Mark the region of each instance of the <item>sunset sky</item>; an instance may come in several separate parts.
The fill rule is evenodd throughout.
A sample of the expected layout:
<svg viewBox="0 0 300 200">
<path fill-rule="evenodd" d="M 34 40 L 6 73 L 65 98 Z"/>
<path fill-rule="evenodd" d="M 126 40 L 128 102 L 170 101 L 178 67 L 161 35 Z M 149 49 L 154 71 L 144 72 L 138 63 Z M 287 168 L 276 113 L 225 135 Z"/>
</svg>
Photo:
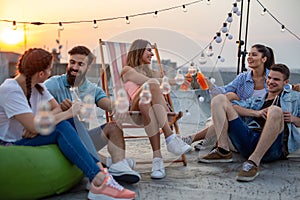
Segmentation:
<svg viewBox="0 0 300 200">
<path fill-rule="evenodd" d="M 92 22 L 84 23 L 63 24 L 64 30 L 58 32 L 58 22 L 77 21 L 90 21 L 113 17 L 124 17 L 129 15 L 164 9 L 189 3 L 194 1 L 156 0 L 149 1 L 141 0 L 87 0 L 83 1 L 65 0 L 52 0 L 48 1 L 42 0 L 0 0 L 0 20 L 15 20 L 17 24 L 17 31 L 6 33 L 11 30 L 12 22 L 0 22 L 0 50 L 22 53 L 25 49 L 24 34 L 27 40 L 26 47 L 39 47 L 51 50 L 58 47 L 56 40 L 60 32 L 60 42 L 62 46 L 62 62 L 67 59 L 67 51 L 75 45 L 82 44 L 87 46 L 97 54 L 98 39 L 130 42 L 137 38 L 144 38 L 157 43 L 162 52 L 162 59 L 172 58 L 177 61 L 179 65 L 189 60 L 199 53 L 201 49 L 207 46 L 214 36 L 221 28 L 227 17 L 227 13 L 231 11 L 234 0 L 210 0 L 211 4 L 207 6 L 207 0 L 186 7 L 187 12 L 183 12 L 182 8 L 179 8 L 159 13 L 155 18 L 152 14 L 130 18 L 130 24 L 126 24 L 125 19 L 118 19 L 109 21 L 97 22 L 98 28 L 94 30 Z M 281 33 L 281 26 L 267 13 L 261 16 L 262 8 L 256 0 L 252 0 L 250 4 L 249 33 L 248 32 L 247 51 L 254 43 L 261 43 L 272 47 L 275 53 L 276 62 L 285 63 L 292 68 L 300 68 L 300 40 L 286 31 Z M 259 0 L 278 20 L 299 37 L 300 35 L 299 15 L 300 0 L 295 0 Z M 235 67 L 237 63 L 237 46 L 235 42 L 238 38 L 239 28 L 239 17 L 234 14 L 229 33 L 233 35 L 233 40 L 226 40 L 221 56 L 226 60 L 222 63 L 218 62 L 217 66 L 226 66 Z M 219 44 L 212 42 L 215 54 L 206 65 L 214 65 L 223 43 Z M 37 22 L 56 23 L 52 25 L 25 25 L 17 22 Z M 244 1 L 243 32 L 244 37 L 247 1 Z M 11 44 L 18 36 L 21 41 L 17 44 Z M 239 9 L 242 3 L 238 2 Z M 224 41 L 226 35 L 222 35 Z M 197 58 L 193 61 L 198 63 Z"/>
</svg>

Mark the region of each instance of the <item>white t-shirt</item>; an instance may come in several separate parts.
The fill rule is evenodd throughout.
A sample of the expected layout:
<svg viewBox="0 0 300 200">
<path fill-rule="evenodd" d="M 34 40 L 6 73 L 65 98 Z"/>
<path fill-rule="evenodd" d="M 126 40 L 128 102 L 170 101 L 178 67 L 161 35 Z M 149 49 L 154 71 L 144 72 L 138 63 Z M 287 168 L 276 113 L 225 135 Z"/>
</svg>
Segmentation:
<svg viewBox="0 0 300 200">
<path fill-rule="evenodd" d="M 22 138 L 23 128 L 22 124 L 15 119 L 14 116 L 19 114 L 28 113 L 32 113 L 37 114 L 37 106 L 38 102 L 42 101 L 49 101 L 53 98 L 44 85 L 40 84 L 44 89 L 43 95 L 41 95 L 35 87 L 32 90 L 30 101 L 32 108 L 28 105 L 27 99 L 23 91 L 17 81 L 13 79 L 6 79 L 0 86 L 0 139 L 9 142 L 13 142 L 18 140 Z"/>
<path fill-rule="evenodd" d="M 255 96 L 259 97 L 263 97 L 267 92 L 265 88 L 264 89 L 258 90 L 254 90 L 252 97 L 257 97 Z"/>
</svg>

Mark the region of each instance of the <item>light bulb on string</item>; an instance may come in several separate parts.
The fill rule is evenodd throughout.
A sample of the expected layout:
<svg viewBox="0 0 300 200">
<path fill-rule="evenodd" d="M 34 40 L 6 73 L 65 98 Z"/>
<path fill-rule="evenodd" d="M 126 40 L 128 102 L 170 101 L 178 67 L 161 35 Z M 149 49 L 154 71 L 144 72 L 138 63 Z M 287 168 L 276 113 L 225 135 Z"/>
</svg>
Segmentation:
<svg viewBox="0 0 300 200">
<path fill-rule="evenodd" d="M 195 75 L 196 71 L 196 67 L 195 69 L 194 64 L 192 61 L 188 69 L 188 74 L 192 75 L 191 76 Z"/>
<path fill-rule="evenodd" d="M 225 58 L 221 56 L 218 56 L 218 58 L 220 61 L 221 62 L 225 62 Z"/>
<path fill-rule="evenodd" d="M 212 84 L 214 84 L 216 82 L 215 78 L 211 77 L 209 79 Z"/>
<path fill-rule="evenodd" d="M 93 27 L 94 29 L 98 28 L 97 21 L 95 20 L 93 20 Z"/>
<path fill-rule="evenodd" d="M 226 37 L 230 40 L 234 39 L 233 38 L 233 36 L 231 34 L 227 33 L 226 32 Z"/>
<path fill-rule="evenodd" d="M 222 42 L 221 33 L 219 32 L 217 32 L 215 38 L 216 43 L 221 43 Z"/>
<path fill-rule="evenodd" d="M 158 14 L 158 11 L 156 11 L 153 13 L 153 17 L 156 18 L 157 18 Z"/>
<path fill-rule="evenodd" d="M 185 111 L 187 116 L 190 116 L 191 114 L 187 108 Z"/>
<path fill-rule="evenodd" d="M 54 115 L 50 112 L 51 107 L 49 103 L 46 101 L 42 101 L 38 103 L 38 108 L 37 113 L 34 118 L 34 126 L 40 135 L 49 135 L 54 130 L 55 124 L 55 119 Z"/>
<path fill-rule="evenodd" d="M 284 32 L 285 30 L 285 26 L 283 25 L 281 25 L 281 32 Z"/>
<path fill-rule="evenodd" d="M 261 13 L 262 16 L 264 16 L 267 10 L 265 7 Z"/>
<path fill-rule="evenodd" d="M 237 3 L 233 3 L 233 8 L 232 9 L 233 13 L 235 13 L 239 10 L 237 6 Z"/>
<path fill-rule="evenodd" d="M 210 44 L 206 51 L 206 55 L 209 57 L 213 56 L 214 52 L 213 53 L 213 48 L 211 44 L 210 42 Z"/>
<path fill-rule="evenodd" d="M 60 23 L 59 21 L 59 29 L 60 31 L 64 30 L 64 28 L 61 21 Z"/>
<path fill-rule="evenodd" d="M 203 96 L 199 95 L 198 98 L 198 99 L 200 103 L 204 102 L 205 98 Z"/>
<path fill-rule="evenodd" d="M 230 23 L 233 21 L 232 14 L 233 13 L 228 13 L 227 22 Z"/>
<path fill-rule="evenodd" d="M 200 65 L 203 65 L 207 63 L 207 60 L 203 51 L 202 50 L 199 60 Z"/>
<path fill-rule="evenodd" d="M 144 104 L 148 104 L 150 103 L 152 99 L 152 95 L 150 91 L 150 87 L 148 83 L 147 82 L 143 84 L 142 88 L 143 88 L 140 94 L 140 103 Z"/>
<path fill-rule="evenodd" d="M 171 91 L 171 85 L 169 84 L 169 80 L 167 76 L 164 76 L 162 79 L 162 84 L 161 82 L 160 88 L 163 94 L 165 94 L 165 95 L 170 93 Z"/>
<path fill-rule="evenodd" d="M 183 12 L 187 12 L 186 5 L 182 5 L 183 11 Z"/>
<path fill-rule="evenodd" d="M 129 106 L 129 102 L 126 91 L 122 88 L 117 91 L 116 98 L 114 104 L 115 102 L 115 106 L 116 112 L 120 113 L 124 113 L 128 111 Z"/>
<path fill-rule="evenodd" d="M 182 85 L 183 84 L 185 79 L 183 73 L 184 72 L 180 69 L 178 69 L 176 75 L 174 79 L 177 85 Z"/>
<path fill-rule="evenodd" d="M 224 24 L 223 22 L 223 26 L 221 30 L 223 33 L 226 33 L 228 30 L 226 21 Z"/>
<path fill-rule="evenodd" d="M 126 24 L 130 24 L 130 21 L 128 16 L 126 16 Z"/>
<path fill-rule="evenodd" d="M 207 0 L 207 5 L 210 5 L 211 3 L 211 1 L 209 0 Z"/>
<path fill-rule="evenodd" d="M 12 30 L 16 30 L 17 28 L 16 21 L 13 21 Z"/>
</svg>

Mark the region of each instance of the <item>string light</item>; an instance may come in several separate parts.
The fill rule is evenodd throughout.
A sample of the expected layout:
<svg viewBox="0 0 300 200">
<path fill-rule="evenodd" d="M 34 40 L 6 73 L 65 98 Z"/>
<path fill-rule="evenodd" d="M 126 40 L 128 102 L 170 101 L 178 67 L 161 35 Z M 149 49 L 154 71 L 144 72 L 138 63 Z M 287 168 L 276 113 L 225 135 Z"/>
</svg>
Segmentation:
<svg viewBox="0 0 300 200">
<path fill-rule="evenodd" d="M 17 21 L 13 21 L 12 29 L 15 30 L 17 29 L 16 22 Z"/>
<path fill-rule="evenodd" d="M 129 16 L 126 16 L 126 24 L 130 24 Z"/>
<path fill-rule="evenodd" d="M 155 11 L 153 17 L 156 18 L 157 18 L 158 14 L 158 11 Z"/>
<path fill-rule="evenodd" d="M 226 37 L 230 40 L 234 39 L 233 38 L 233 36 L 231 34 L 227 33 L 226 32 Z"/>
<path fill-rule="evenodd" d="M 233 13 L 234 13 L 238 12 L 239 8 L 238 10 L 237 3 L 233 3 L 233 8 L 232 9 Z"/>
<path fill-rule="evenodd" d="M 210 5 L 211 3 L 211 1 L 209 0 L 207 0 L 207 5 Z"/>
<path fill-rule="evenodd" d="M 262 16 L 264 16 L 267 10 L 266 8 L 263 8 L 263 11 L 261 13 Z"/>
<path fill-rule="evenodd" d="M 213 48 L 210 42 L 208 49 L 207 47 L 206 55 L 209 57 L 213 56 L 214 52 L 213 53 Z"/>
<path fill-rule="evenodd" d="M 182 5 L 183 11 L 183 12 L 187 12 L 186 5 Z"/>
<path fill-rule="evenodd" d="M 225 58 L 219 55 L 218 58 L 220 61 L 221 62 L 225 62 Z"/>
<path fill-rule="evenodd" d="M 59 29 L 60 31 L 64 30 L 64 28 L 61 21 L 60 23 L 59 21 Z"/>
<path fill-rule="evenodd" d="M 223 26 L 221 30 L 223 33 L 226 33 L 228 30 L 226 21 L 224 24 L 223 22 Z"/>
<path fill-rule="evenodd" d="M 200 56 L 199 61 L 200 65 L 203 65 L 207 63 L 207 60 L 203 51 L 202 52 Z"/>
<path fill-rule="evenodd" d="M 281 32 L 282 30 L 282 25 L 283 25 L 271 12 L 267 9 L 266 8 L 259 0 L 256 0 L 258 3 L 263 9 L 264 11 L 265 9 L 265 12 L 269 14 L 277 23 L 281 25 Z M 297 39 L 300 40 L 300 37 L 290 30 L 285 26 L 284 25 L 284 30 L 285 30 L 287 31 Z"/>
<path fill-rule="evenodd" d="M 98 28 L 97 22 L 98 21 L 94 20 L 93 27 L 94 29 Z"/>
<path fill-rule="evenodd" d="M 197 0 L 192 2 L 181 5 L 171 7 L 158 10 L 157 9 L 157 13 L 160 12 L 164 12 L 176 9 L 181 8 L 198 3 L 202 3 L 205 1 L 201 0 Z M 19 21 L 21 22 L 16 21 L 16 23 L 22 24 L 41 25 L 53 25 L 59 23 L 57 22 L 41 22 L 35 21 L 37 22 Z M 282 24 L 265 6 L 258 0 L 255 1 L 259 3 L 262 8 L 262 13 L 260 14 L 264 15 L 266 13 L 270 14 L 270 15 L 275 21 L 281 25 Z M 63 21 L 60 23 L 71 24 L 84 23 L 86 22 L 93 23 L 93 20 L 79 20 L 75 21 Z M 241 0 L 236 0 L 235 4 L 234 2 L 232 12 L 236 13 L 238 17 L 239 16 L 241 15 L 241 10 L 240 12 L 237 6 L 237 2 L 241 2 Z M 120 16 L 118 17 L 113 17 L 98 19 L 95 21 L 110 21 L 119 19 L 123 19 L 125 17 Z M 134 17 L 152 14 L 156 14 L 156 10 L 155 13 L 151 12 L 145 12 L 136 14 L 128 15 L 128 17 Z M 300 40 L 300 37 L 290 30 L 285 26 L 285 30 L 287 31 L 297 39 Z M 228 14 L 227 22 L 230 23 L 232 22 L 232 13 Z M 13 23 L 14 20 L 12 20 L 0 19 L 0 22 L 6 22 Z M 207 2 L 212 2 L 208 0 Z"/>
<path fill-rule="evenodd" d="M 285 30 L 285 26 L 283 25 L 281 25 L 281 32 L 284 32 Z"/>
<path fill-rule="evenodd" d="M 217 32 L 215 38 L 216 43 L 221 43 L 222 42 L 221 33 L 219 32 Z"/>
<path fill-rule="evenodd" d="M 228 16 L 226 21 L 229 23 L 231 23 L 233 21 L 232 14 L 233 13 L 228 13 Z"/>
</svg>

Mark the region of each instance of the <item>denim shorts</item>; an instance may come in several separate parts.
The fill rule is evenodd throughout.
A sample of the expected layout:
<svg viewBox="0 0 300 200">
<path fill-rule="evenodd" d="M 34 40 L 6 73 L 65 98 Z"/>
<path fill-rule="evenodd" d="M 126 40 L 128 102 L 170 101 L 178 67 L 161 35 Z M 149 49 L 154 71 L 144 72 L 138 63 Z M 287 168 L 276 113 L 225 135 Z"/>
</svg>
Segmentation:
<svg viewBox="0 0 300 200">
<path fill-rule="evenodd" d="M 239 152 L 244 158 L 248 159 L 249 157 L 254 151 L 258 143 L 261 133 L 261 132 L 251 130 L 242 120 L 240 117 L 238 118 L 233 120 L 229 122 L 228 134 L 230 138 L 232 143 Z M 268 162 L 277 160 L 283 158 L 283 130 L 265 154 L 262 159 L 262 162 Z"/>
</svg>

